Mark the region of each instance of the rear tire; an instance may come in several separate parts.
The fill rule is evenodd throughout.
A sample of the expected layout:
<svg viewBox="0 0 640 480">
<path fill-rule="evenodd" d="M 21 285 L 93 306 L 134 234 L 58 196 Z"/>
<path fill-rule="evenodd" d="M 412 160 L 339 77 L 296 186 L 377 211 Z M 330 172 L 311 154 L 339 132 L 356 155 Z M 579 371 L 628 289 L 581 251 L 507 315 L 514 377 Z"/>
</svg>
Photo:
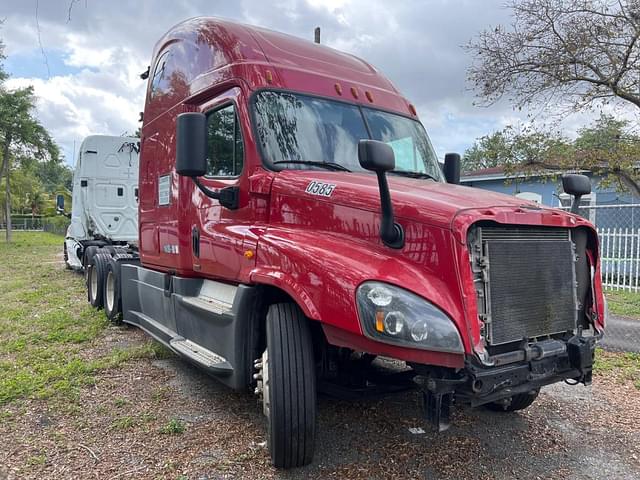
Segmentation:
<svg viewBox="0 0 640 480">
<path fill-rule="evenodd" d="M 63 256 L 65 264 L 65 268 L 68 270 L 71 270 L 72 268 L 70 264 L 69 263 L 68 252 L 66 243 L 66 239 L 63 243 Z"/>
<path fill-rule="evenodd" d="M 497 402 L 493 402 L 486 404 L 486 408 L 493 411 L 504 412 L 511 412 L 525 409 L 531 405 L 536 399 L 539 393 L 539 389 L 534 391 L 513 395 L 509 404 Z"/>
<path fill-rule="evenodd" d="M 108 254 L 98 253 L 93 257 L 92 262 L 89 266 L 88 271 L 88 295 L 90 304 L 95 308 L 101 309 L 104 304 L 104 285 L 108 266 L 110 258 Z"/>
<path fill-rule="evenodd" d="M 85 281 L 88 287 L 88 270 L 93 261 L 93 257 L 98 253 L 99 247 L 95 246 L 88 246 L 84 251 L 82 258 L 82 262 L 84 270 Z"/>
<path fill-rule="evenodd" d="M 267 355 L 264 375 L 265 385 L 263 399 L 268 422 L 268 443 L 273 465 L 277 468 L 292 468 L 309 464 L 313 459 L 316 425 L 316 385 L 313 347 L 306 317 L 296 305 L 291 303 L 282 303 L 269 306 L 266 323 Z"/>
<path fill-rule="evenodd" d="M 115 258 L 110 258 L 108 262 L 105 277 L 103 295 L 104 310 L 107 317 L 113 324 L 120 325 L 122 322 L 122 309 L 120 281 L 120 267 Z"/>
</svg>

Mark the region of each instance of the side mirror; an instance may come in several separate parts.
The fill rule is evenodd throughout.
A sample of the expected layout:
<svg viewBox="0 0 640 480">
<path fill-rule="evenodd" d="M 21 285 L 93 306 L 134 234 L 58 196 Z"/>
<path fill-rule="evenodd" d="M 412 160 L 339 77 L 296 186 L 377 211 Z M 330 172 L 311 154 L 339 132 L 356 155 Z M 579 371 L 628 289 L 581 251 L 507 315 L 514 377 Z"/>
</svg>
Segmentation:
<svg viewBox="0 0 640 480">
<path fill-rule="evenodd" d="M 404 247 L 404 231 L 401 225 L 395 222 L 388 184 L 386 176 L 386 172 L 395 169 L 395 158 L 393 150 L 389 145 L 383 142 L 374 140 L 364 139 L 359 141 L 358 148 L 358 156 L 360 165 L 365 169 L 375 172 L 377 176 L 380 195 L 382 219 L 381 217 L 380 235 L 384 244 L 392 248 L 398 249 Z"/>
<path fill-rule="evenodd" d="M 177 115 L 176 138 L 176 171 L 178 175 L 191 177 L 198 188 L 208 197 L 219 201 L 221 205 L 229 209 L 239 209 L 239 187 L 233 186 L 220 189 L 216 191 L 211 190 L 201 183 L 198 178 L 206 174 L 207 166 L 207 120 L 204 114 L 196 112 L 190 112 Z"/>
<path fill-rule="evenodd" d="M 444 166 L 443 170 L 447 183 L 454 184 L 460 184 L 461 158 L 459 154 L 455 153 L 446 153 L 444 159 Z"/>
<path fill-rule="evenodd" d="M 567 194 L 575 196 L 571 207 L 571 213 L 577 213 L 581 198 L 583 195 L 587 195 L 591 193 L 591 184 L 588 176 L 580 174 L 566 174 L 562 176 L 562 183 L 563 189 Z"/>
<path fill-rule="evenodd" d="M 64 206 L 65 200 L 63 195 L 59 193 L 56 197 L 56 210 L 59 214 L 64 212 Z"/>
<path fill-rule="evenodd" d="M 387 144 L 383 142 L 374 140 L 360 140 L 358 147 L 358 156 L 361 167 L 367 170 L 377 172 L 385 172 L 395 169 L 395 158 L 393 149 Z"/>
<path fill-rule="evenodd" d="M 176 138 L 176 171 L 180 176 L 196 177 L 203 176 L 206 172 L 207 165 L 206 156 L 206 117 L 203 113 L 189 112 L 177 115 Z"/>
</svg>

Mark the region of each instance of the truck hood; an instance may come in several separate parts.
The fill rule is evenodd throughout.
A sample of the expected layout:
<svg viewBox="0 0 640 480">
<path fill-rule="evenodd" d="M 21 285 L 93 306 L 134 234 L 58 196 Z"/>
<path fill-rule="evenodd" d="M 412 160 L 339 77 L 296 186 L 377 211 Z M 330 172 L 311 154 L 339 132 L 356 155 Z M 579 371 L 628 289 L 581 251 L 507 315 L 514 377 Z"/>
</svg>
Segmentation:
<svg viewBox="0 0 640 480">
<path fill-rule="evenodd" d="M 538 205 L 532 202 L 511 196 L 470 187 L 440 183 L 426 179 L 416 179 L 401 177 L 391 174 L 388 179 L 395 216 L 401 219 L 411 220 L 447 228 L 451 228 L 456 215 L 464 212 L 479 217 L 485 216 L 487 210 L 494 208 L 502 212 L 525 211 L 535 212 L 537 217 L 546 213 L 555 217 L 573 217 L 567 214 Z M 288 170 L 279 172 L 274 182 L 272 192 L 277 195 L 291 195 L 314 202 L 324 202 L 374 212 L 380 212 L 380 198 L 376 174 Z M 330 196 L 315 194 L 306 191 L 308 186 L 314 181 L 334 185 Z M 497 212 L 490 212 L 494 217 Z M 549 223 L 537 221 L 534 223 Z"/>
</svg>

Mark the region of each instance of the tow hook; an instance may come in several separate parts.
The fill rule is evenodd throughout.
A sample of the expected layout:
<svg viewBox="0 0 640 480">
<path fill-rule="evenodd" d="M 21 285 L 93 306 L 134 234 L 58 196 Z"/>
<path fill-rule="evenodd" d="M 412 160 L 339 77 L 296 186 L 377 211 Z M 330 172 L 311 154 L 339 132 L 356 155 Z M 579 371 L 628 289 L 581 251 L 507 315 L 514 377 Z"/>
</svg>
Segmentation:
<svg viewBox="0 0 640 480">
<path fill-rule="evenodd" d="M 567 352 L 569 357 L 569 361 L 572 367 L 581 373 L 581 377 L 577 380 L 586 385 L 591 384 L 592 376 L 592 370 L 595 347 L 595 338 L 591 337 L 573 336 L 567 343 Z"/>
<path fill-rule="evenodd" d="M 432 377 L 422 377 L 418 376 L 413 379 L 420 390 L 422 395 L 425 417 L 430 424 L 434 427 L 437 432 L 445 432 L 450 426 L 450 413 L 454 400 L 455 386 L 463 384 L 467 379 L 436 379 Z"/>
</svg>

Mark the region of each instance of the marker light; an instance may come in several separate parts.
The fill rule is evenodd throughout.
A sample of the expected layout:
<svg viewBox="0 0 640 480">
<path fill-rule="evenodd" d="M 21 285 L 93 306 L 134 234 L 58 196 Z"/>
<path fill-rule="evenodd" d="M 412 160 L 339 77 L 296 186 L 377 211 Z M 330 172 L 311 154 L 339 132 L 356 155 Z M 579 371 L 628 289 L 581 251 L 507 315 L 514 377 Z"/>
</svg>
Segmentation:
<svg viewBox="0 0 640 480">
<path fill-rule="evenodd" d="M 376 313 L 376 322 L 375 327 L 376 331 L 380 332 L 384 332 L 384 322 L 385 312 L 380 310 L 379 309 Z"/>
</svg>

